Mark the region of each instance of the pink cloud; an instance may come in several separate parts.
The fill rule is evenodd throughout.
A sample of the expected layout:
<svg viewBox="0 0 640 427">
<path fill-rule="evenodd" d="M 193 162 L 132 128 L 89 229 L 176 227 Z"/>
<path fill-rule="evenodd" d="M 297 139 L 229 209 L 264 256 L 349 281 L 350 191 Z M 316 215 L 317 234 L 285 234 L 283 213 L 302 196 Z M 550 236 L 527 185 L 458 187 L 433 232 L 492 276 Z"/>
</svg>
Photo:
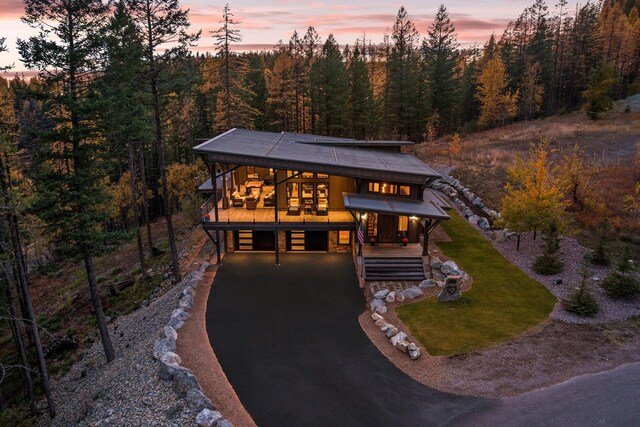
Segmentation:
<svg viewBox="0 0 640 427">
<path fill-rule="evenodd" d="M 2 0 L 2 6 L 0 12 L 0 20 L 15 20 L 20 17 L 24 14 L 24 5 L 22 0 Z"/>
</svg>

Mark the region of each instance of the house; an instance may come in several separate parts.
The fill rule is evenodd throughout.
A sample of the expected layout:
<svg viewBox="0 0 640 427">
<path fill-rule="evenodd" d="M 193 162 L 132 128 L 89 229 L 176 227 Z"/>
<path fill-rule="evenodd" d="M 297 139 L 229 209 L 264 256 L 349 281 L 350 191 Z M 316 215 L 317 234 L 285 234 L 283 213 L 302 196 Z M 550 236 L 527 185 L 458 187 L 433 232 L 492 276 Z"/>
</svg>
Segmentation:
<svg viewBox="0 0 640 427">
<path fill-rule="evenodd" d="M 427 189 L 430 182 L 440 175 L 412 155 L 400 149 L 413 143 L 403 141 L 362 141 L 305 134 L 265 132 L 241 129 L 233 129 L 197 145 L 193 150 L 206 161 L 211 176 L 198 190 L 213 193 L 202 207 L 202 226 L 217 247 L 219 256 L 223 243 L 225 251 L 273 251 L 278 264 L 280 253 L 297 251 L 350 252 L 355 255 L 361 247 L 358 237 L 360 227 L 363 242 L 367 245 L 376 244 L 382 254 L 384 249 L 405 246 L 419 247 L 421 255 L 426 255 L 426 243 L 429 234 L 439 222 L 449 218 L 444 210 L 449 204 Z"/>
</svg>

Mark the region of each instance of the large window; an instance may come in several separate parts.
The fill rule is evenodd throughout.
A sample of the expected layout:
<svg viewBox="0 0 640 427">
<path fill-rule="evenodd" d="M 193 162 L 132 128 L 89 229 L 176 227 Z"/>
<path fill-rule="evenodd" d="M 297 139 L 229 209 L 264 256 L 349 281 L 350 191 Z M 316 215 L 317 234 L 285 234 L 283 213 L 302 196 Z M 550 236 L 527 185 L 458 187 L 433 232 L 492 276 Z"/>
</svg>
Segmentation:
<svg viewBox="0 0 640 427">
<path fill-rule="evenodd" d="M 368 187 L 369 192 L 375 193 L 395 195 L 399 194 L 405 196 L 410 195 L 411 190 L 410 186 L 406 185 L 400 185 L 391 183 L 383 182 L 369 182 Z M 400 193 L 398 193 L 398 188 L 400 188 Z"/>
<path fill-rule="evenodd" d="M 399 216 L 398 219 L 398 235 L 401 236 L 407 236 L 409 219 L 407 216 Z"/>
<path fill-rule="evenodd" d="M 411 194 L 411 187 L 407 185 L 400 185 L 399 188 L 399 194 L 402 196 L 410 196 Z"/>
<path fill-rule="evenodd" d="M 342 245 L 346 245 L 350 244 L 350 231 L 348 230 L 340 230 L 338 236 L 338 244 Z"/>
</svg>

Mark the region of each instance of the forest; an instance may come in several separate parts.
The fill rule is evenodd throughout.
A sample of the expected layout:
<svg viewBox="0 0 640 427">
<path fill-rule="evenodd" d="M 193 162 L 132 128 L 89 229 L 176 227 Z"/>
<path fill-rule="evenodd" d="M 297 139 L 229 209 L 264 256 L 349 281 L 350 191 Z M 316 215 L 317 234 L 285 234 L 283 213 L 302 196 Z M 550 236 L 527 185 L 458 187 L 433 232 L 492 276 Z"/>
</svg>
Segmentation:
<svg viewBox="0 0 640 427">
<path fill-rule="evenodd" d="M 640 92 L 640 0 L 589 1 L 570 10 L 565 0 L 551 7 L 543 0 L 536 0 L 504 29 L 480 46 L 460 47 L 454 22 L 443 4 L 428 28 L 416 28 L 409 12 L 402 6 L 381 43 L 362 38 L 341 46 L 332 34 L 322 41 L 314 26 L 277 43 L 271 51 L 235 52 L 233 47 L 242 41 L 242 16 L 235 17 L 229 5 L 220 11 L 219 28 L 208 35 L 190 27 L 189 12 L 175 0 L 26 0 L 23 21 L 39 34 L 16 42 L 24 66 L 39 73 L 36 77 L 0 78 L 0 175 L 3 214 L 0 218 L 1 343 L 0 410 L 20 404 L 34 415 L 38 397 L 45 396 L 50 415 L 56 414 L 50 394 L 48 362 L 28 284 L 33 274 L 56 274 L 58 264 L 70 259 L 83 266 L 78 281 L 88 285 L 92 315 L 108 362 L 115 358 L 101 296 L 103 278 L 96 271 L 95 260 L 128 241 L 134 241 L 138 276 L 144 281 L 158 254 L 165 254 L 170 278 L 179 283 L 181 274 L 173 214 L 180 212 L 196 225 L 201 201 L 193 190 L 208 174 L 191 150 L 198 139 L 210 138 L 231 128 L 297 132 L 362 139 L 412 140 L 419 145 L 442 138 L 582 110 L 595 121 L 618 100 Z M 166 246 L 154 242 L 151 227 L 159 221 L 166 230 Z M 190 51 L 198 40 L 212 40 L 216 51 L 202 54 Z M 6 34 L 0 34 L 0 65 L 6 48 Z"/>
</svg>

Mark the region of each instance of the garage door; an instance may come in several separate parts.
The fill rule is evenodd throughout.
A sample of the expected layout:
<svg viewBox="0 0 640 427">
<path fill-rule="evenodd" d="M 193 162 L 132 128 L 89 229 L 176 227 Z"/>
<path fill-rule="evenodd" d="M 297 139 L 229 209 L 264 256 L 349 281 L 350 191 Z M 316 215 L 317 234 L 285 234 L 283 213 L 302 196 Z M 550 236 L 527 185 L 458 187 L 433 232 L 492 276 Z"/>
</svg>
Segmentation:
<svg viewBox="0 0 640 427">
<path fill-rule="evenodd" d="M 240 230 L 234 233 L 236 250 L 241 251 L 275 251 L 275 235 L 273 231 Z"/>
<path fill-rule="evenodd" d="M 328 231 L 315 231 L 293 230 L 287 232 L 287 250 L 291 252 L 300 251 L 320 251 L 324 252 L 328 251 Z"/>
</svg>

